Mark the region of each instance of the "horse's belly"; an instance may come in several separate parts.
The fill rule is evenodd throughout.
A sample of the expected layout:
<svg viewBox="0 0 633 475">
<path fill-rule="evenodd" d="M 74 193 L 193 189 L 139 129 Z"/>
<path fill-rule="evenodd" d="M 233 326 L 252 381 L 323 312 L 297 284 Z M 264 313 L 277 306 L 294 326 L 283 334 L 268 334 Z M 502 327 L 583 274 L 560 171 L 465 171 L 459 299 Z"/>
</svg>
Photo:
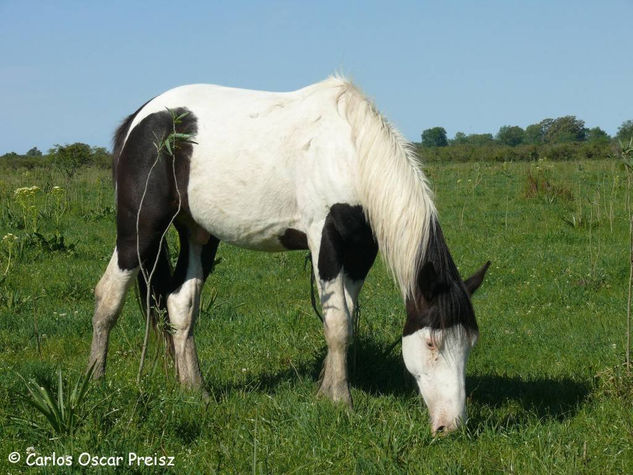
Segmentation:
<svg viewBox="0 0 633 475">
<path fill-rule="evenodd" d="M 193 159 L 188 188 L 188 200 L 193 219 L 207 231 L 221 240 L 238 246 L 256 250 L 273 251 L 286 250 L 279 240 L 289 228 L 300 229 L 299 217 L 293 183 L 285 176 L 270 170 L 264 171 L 258 167 L 244 167 L 233 161 L 216 162 L 209 160 L 197 161 Z"/>
</svg>

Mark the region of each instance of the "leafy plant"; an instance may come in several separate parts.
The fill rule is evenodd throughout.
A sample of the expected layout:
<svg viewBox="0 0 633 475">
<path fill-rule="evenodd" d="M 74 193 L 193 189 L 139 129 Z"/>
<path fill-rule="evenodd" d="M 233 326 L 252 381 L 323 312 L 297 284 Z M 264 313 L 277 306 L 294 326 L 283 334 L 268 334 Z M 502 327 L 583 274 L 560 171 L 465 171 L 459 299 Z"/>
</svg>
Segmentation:
<svg viewBox="0 0 633 475">
<path fill-rule="evenodd" d="M 34 232 L 38 232 L 38 221 L 39 211 L 35 203 L 36 197 L 41 190 L 38 186 L 33 186 L 29 187 L 23 187 L 17 188 L 14 192 L 14 194 L 16 201 L 22 209 L 24 229 Z"/>
<path fill-rule="evenodd" d="M 30 295 L 24 295 L 17 289 L 8 289 L 5 291 L 0 291 L 0 309 L 5 309 L 10 312 L 18 312 L 27 304 L 33 299 Z"/>
<path fill-rule="evenodd" d="M 62 217 L 65 213 L 68 206 L 66 197 L 66 193 L 65 189 L 59 186 L 53 186 L 50 193 L 54 200 L 54 205 L 53 214 L 55 221 L 56 230 L 59 235 L 60 232 L 60 221 Z"/>
<path fill-rule="evenodd" d="M 57 232 L 48 238 L 39 233 L 34 233 L 28 237 L 42 249 L 42 250 L 50 252 L 65 252 L 72 253 L 75 249 L 75 244 L 71 243 L 67 244 L 64 237 L 61 233 Z"/>
<path fill-rule="evenodd" d="M 7 233 L 2 239 L 2 242 L 7 249 L 7 263 L 3 275 L 6 276 L 10 270 L 12 257 L 13 257 L 13 250 L 19 237 L 11 233 Z"/>
<path fill-rule="evenodd" d="M 88 391 L 89 392 L 95 365 L 93 364 L 86 373 L 80 375 L 71 392 L 69 385 L 64 392 L 61 368 L 58 372 L 57 391 L 53 390 L 48 384 L 42 385 L 33 380 L 27 381 L 20 375 L 26 386 L 30 397 L 24 398 L 26 402 L 47 419 L 48 426 L 20 417 L 12 417 L 14 421 L 23 423 L 32 428 L 45 432 L 51 431 L 58 436 L 73 435 L 89 413 L 86 407 Z M 57 392 L 57 397 L 53 396 Z"/>
<path fill-rule="evenodd" d="M 553 183 L 549 168 L 539 165 L 529 168 L 526 178 L 525 193 L 526 198 L 538 198 L 543 199 L 546 203 L 551 204 L 560 199 L 570 202 L 573 198 L 573 194 L 566 186 Z"/>
</svg>

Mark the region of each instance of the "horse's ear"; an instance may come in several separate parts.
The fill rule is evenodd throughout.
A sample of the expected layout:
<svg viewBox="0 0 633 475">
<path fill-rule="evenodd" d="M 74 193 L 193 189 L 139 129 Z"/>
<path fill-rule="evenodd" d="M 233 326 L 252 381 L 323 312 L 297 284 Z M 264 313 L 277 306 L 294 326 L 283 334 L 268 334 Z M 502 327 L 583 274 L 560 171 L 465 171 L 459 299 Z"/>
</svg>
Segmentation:
<svg viewBox="0 0 633 475">
<path fill-rule="evenodd" d="M 439 281 L 438 275 L 432 262 L 429 261 L 424 264 L 420 270 L 418 276 L 418 286 L 425 300 L 429 301 L 438 293 Z"/>
<path fill-rule="evenodd" d="M 491 263 L 492 262 L 488 261 L 474 274 L 470 277 L 464 281 L 465 286 L 469 294 L 472 295 L 479 287 L 483 281 L 485 274 Z"/>
</svg>

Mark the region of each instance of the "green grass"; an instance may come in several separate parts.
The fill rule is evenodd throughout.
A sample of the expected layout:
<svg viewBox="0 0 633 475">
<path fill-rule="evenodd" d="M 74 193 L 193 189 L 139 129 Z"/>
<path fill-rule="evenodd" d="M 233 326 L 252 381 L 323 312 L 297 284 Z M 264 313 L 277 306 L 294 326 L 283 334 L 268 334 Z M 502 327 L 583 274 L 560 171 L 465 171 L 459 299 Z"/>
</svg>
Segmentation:
<svg viewBox="0 0 633 475">
<path fill-rule="evenodd" d="M 40 455 L 72 455 L 77 469 L 78 455 L 123 456 L 122 468 L 135 472 L 139 467 L 127 467 L 127 454 L 175 456 L 175 472 L 348 472 L 381 473 L 415 472 L 624 473 L 633 471 L 633 378 L 622 369 L 628 268 L 628 230 L 625 206 L 625 176 L 612 161 L 433 165 L 428 168 L 447 241 L 462 274 L 469 275 L 489 258 L 493 266 L 474 300 L 481 336 L 467 367 L 469 425 L 454 435 L 433 438 L 415 386 L 404 367 L 399 347 L 388 351 L 404 325 L 404 306 L 381 261 L 374 265 L 361 296 L 362 315 L 352 382 L 355 409 L 352 413 L 315 397 L 317 378 L 326 349 L 320 325 L 309 304 L 309 273 L 304 270 L 304 253 L 264 254 L 220 245 L 220 262 L 203 291 L 203 302 L 218 296 L 199 317 L 196 336 L 203 374 L 211 397 L 209 403 L 177 387 L 171 363 L 156 355 L 156 342 L 152 343 L 141 388 L 135 382 L 145 324 L 131 294 L 111 338 L 106 381 L 94 385 L 85 398 L 87 407 L 100 403 L 71 436 L 59 436 L 15 422 L 11 417 L 26 418 L 44 426 L 46 421 L 26 402 L 27 388 L 18 375 L 57 387 L 57 369 L 71 382 L 85 369 L 91 340 L 92 290 L 107 265 L 115 237 L 112 191 L 108 172 L 83 169 L 70 181 L 46 170 L 18 171 L 0 178 L 0 238 L 9 232 L 18 236 L 9 270 L 0 287 L 0 466 L 13 472 L 25 470 L 26 449 L 33 446 Z M 33 236 L 14 197 L 14 189 L 36 185 L 42 190 L 35 198 L 38 231 L 49 244 L 63 236 L 63 246 L 49 246 Z M 66 190 L 67 209 L 56 224 L 56 207 L 49 191 L 57 184 Z M 0 274 L 7 264 L 7 243 L 1 243 Z M 6 458 L 15 450 L 23 456 L 18 465 L 10 465 Z"/>
</svg>

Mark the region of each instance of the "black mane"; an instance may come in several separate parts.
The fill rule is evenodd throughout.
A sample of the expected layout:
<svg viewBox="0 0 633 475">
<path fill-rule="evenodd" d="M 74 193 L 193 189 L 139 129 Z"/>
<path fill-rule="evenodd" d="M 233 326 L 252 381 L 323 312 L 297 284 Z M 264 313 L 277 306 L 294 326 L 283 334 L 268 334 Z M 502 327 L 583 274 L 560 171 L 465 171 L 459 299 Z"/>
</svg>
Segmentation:
<svg viewBox="0 0 633 475">
<path fill-rule="evenodd" d="M 403 333 L 404 337 L 425 327 L 429 327 L 434 330 L 448 329 L 457 325 L 461 325 L 469 332 L 479 332 L 469 294 L 461 278 L 446 244 L 439 222 L 435 220 L 432 225 L 426 252 L 418 273 L 415 296 L 406 300 L 407 319 Z"/>
</svg>

